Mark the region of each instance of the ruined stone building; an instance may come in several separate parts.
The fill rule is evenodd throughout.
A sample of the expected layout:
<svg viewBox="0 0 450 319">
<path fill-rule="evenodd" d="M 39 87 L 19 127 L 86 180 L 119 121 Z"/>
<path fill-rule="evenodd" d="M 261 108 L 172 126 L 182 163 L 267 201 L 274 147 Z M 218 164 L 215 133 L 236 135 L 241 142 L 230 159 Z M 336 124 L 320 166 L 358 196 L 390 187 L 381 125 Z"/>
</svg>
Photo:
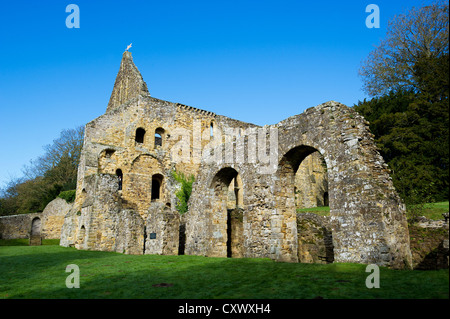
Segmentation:
<svg viewBox="0 0 450 319">
<path fill-rule="evenodd" d="M 105 113 L 87 124 L 79 170 L 75 205 L 65 217 L 61 235 L 61 245 L 83 249 L 113 251 L 130 254 L 185 254 L 224 257 L 268 257 L 277 261 L 298 262 L 341 262 L 374 263 L 395 268 L 409 267 L 411 259 L 405 209 L 393 186 L 387 166 L 377 150 L 368 127 L 368 122 L 351 108 L 333 101 L 316 106 L 273 125 L 261 127 L 192 107 L 151 97 L 146 84 L 134 63 L 130 52 L 125 52 Z M 181 215 L 177 210 L 178 200 L 176 194 L 181 187 L 174 177 L 174 172 L 195 177 L 187 212 Z M 328 219 L 310 214 L 298 214 L 296 208 L 329 205 L 331 214 Z M 310 236 L 324 240 L 321 246 L 308 247 Z"/>
</svg>

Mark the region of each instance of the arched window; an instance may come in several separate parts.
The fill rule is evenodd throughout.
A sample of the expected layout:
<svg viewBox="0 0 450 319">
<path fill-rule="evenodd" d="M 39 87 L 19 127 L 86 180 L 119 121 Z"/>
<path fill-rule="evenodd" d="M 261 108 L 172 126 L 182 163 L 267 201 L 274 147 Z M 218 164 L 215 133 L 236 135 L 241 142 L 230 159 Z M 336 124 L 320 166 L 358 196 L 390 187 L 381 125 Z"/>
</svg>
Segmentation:
<svg viewBox="0 0 450 319">
<path fill-rule="evenodd" d="M 135 141 L 136 143 L 143 144 L 144 142 L 145 133 L 146 133 L 144 129 L 143 128 L 139 128 L 136 130 Z"/>
<path fill-rule="evenodd" d="M 122 190 L 123 180 L 123 174 L 121 169 L 117 169 L 116 171 L 116 175 L 118 178 L 118 183 L 119 187 L 118 190 Z"/>
<path fill-rule="evenodd" d="M 163 143 L 163 138 L 164 132 L 165 132 L 163 128 L 157 128 L 155 131 L 155 144 L 154 142 L 155 148 L 158 146 L 162 147 Z"/>
<path fill-rule="evenodd" d="M 160 174 L 156 174 L 152 176 L 152 181 L 151 196 L 151 200 L 154 201 L 159 200 L 161 197 L 161 189 L 163 178 L 164 177 Z"/>
</svg>

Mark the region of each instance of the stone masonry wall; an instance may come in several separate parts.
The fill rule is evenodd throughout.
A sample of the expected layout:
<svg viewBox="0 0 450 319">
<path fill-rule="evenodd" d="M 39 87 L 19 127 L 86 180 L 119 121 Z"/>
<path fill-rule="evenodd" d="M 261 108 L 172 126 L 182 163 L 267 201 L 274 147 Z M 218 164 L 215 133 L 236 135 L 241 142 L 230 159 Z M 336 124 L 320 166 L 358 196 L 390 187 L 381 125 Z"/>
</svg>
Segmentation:
<svg viewBox="0 0 450 319">
<path fill-rule="evenodd" d="M 84 143 L 78 174 L 76 201 L 72 209 L 65 219 L 60 245 L 89 249 L 144 253 L 143 244 L 146 235 L 145 252 L 175 253 L 177 227 L 170 225 L 172 210 L 177 205 L 177 183 L 172 176 L 173 171 L 195 176 L 188 212 L 182 217 L 185 221 L 185 254 L 224 257 L 234 255 L 245 257 L 267 257 L 280 261 L 299 262 L 298 220 L 296 210 L 296 191 L 301 186 L 296 180 L 296 173 L 307 156 L 314 153 L 320 154 L 326 166 L 334 260 L 340 262 L 373 263 L 394 268 L 411 267 L 408 230 L 404 207 L 393 186 L 387 167 L 375 146 L 367 121 L 352 109 L 333 101 L 316 106 L 274 125 L 260 127 L 180 104 L 161 100 L 151 97 L 128 52 L 125 52 L 106 113 L 86 125 Z M 234 200 L 228 196 L 233 179 L 239 182 L 239 186 L 234 188 L 236 205 L 239 209 L 238 217 L 229 213 L 228 208 Z M 161 242 L 148 239 L 153 232 Z M 320 172 L 324 186 L 325 172 Z"/>
<path fill-rule="evenodd" d="M 72 206 L 72 204 L 66 202 L 64 199 L 56 198 L 47 205 L 42 213 L 22 214 L 21 215 L 5 216 L 0 217 L 0 238 L 5 239 L 10 239 L 29 238 L 32 226 L 32 222 L 35 218 L 39 218 L 41 222 L 40 231 L 40 236 L 44 239 L 59 239 L 61 235 L 61 231 L 64 221 L 64 216 L 68 213 Z"/>
<path fill-rule="evenodd" d="M 152 203 L 149 210 L 149 215 L 146 222 L 146 231 L 145 254 L 176 255 L 178 255 L 179 243 L 179 230 L 181 217 L 179 213 L 160 203 Z"/>
</svg>

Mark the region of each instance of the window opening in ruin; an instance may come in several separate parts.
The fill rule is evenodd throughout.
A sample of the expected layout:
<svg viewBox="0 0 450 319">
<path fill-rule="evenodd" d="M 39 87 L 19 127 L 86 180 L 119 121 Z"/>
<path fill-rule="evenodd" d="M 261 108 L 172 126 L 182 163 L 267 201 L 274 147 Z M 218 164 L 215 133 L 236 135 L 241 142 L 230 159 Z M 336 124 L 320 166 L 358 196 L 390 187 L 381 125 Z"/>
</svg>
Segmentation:
<svg viewBox="0 0 450 319">
<path fill-rule="evenodd" d="M 136 131 L 135 140 L 136 143 L 142 144 L 144 143 L 144 139 L 146 131 L 142 128 L 138 128 Z"/>
<path fill-rule="evenodd" d="M 211 138 L 214 137 L 214 129 L 213 122 L 211 122 L 210 127 L 210 136 Z"/>
<path fill-rule="evenodd" d="M 155 201 L 160 199 L 161 197 L 161 188 L 163 177 L 163 176 L 159 174 L 156 174 L 152 176 L 152 180 L 151 197 L 151 201 Z"/>
<path fill-rule="evenodd" d="M 122 190 L 123 180 L 123 174 L 121 169 L 117 169 L 116 171 L 116 175 L 118 178 L 118 186 L 119 186 L 118 190 Z"/>
<path fill-rule="evenodd" d="M 160 128 L 157 128 L 155 131 L 155 147 L 159 146 L 162 147 L 163 141 L 163 139 L 164 129 Z"/>
<path fill-rule="evenodd" d="M 115 151 L 111 149 L 107 149 L 106 151 L 105 149 L 105 157 L 107 158 L 111 158 L 111 157 L 114 153 Z"/>
</svg>

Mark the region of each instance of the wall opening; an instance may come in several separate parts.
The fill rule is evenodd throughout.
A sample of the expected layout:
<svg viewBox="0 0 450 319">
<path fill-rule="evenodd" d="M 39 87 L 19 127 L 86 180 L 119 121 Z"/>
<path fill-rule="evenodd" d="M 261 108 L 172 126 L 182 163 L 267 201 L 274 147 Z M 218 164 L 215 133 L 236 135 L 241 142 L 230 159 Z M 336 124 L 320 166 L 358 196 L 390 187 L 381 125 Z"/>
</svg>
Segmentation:
<svg viewBox="0 0 450 319">
<path fill-rule="evenodd" d="M 122 190 L 123 184 L 123 174 L 121 169 L 117 169 L 116 171 L 116 175 L 118 179 L 118 190 Z"/>
<path fill-rule="evenodd" d="M 296 259 L 302 261 L 305 254 L 305 245 L 303 245 L 303 233 L 297 222 L 300 214 L 304 214 L 303 210 L 296 211 L 300 208 L 324 206 L 328 203 L 328 182 L 326 164 L 321 154 L 314 148 L 302 145 L 294 148 L 287 152 L 280 161 L 277 173 L 279 177 L 276 197 L 277 201 L 278 213 L 283 220 L 295 221 L 296 225 L 287 225 L 286 230 L 290 228 L 297 231 L 290 234 L 282 230 L 284 237 L 279 244 L 284 246 L 295 241 L 297 245 L 291 245 L 290 250 L 286 250 L 286 259 Z M 329 248 L 331 235 L 327 233 L 327 236 L 319 236 L 323 242 L 319 243 Z M 333 254 L 328 251 L 317 258 L 324 258 L 327 262 L 333 260 Z M 307 250 L 306 254 L 312 255 L 315 252 Z M 300 179 L 298 175 L 302 175 Z"/>
<path fill-rule="evenodd" d="M 326 164 L 320 152 L 315 151 L 302 160 L 295 174 L 295 203 L 297 208 L 302 209 L 329 206 L 328 199 L 328 181 Z"/>
<path fill-rule="evenodd" d="M 178 251 L 178 255 L 184 255 L 185 253 L 185 248 L 186 236 L 185 232 L 186 226 L 185 228 L 185 223 L 180 223 L 179 230 L 179 242 Z"/>
<path fill-rule="evenodd" d="M 211 217 L 213 242 L 211 246 L 211 255 L 223 257 L 243 257 L 243 207 L 242 184 L 241 178 L 237 171 L 229 167 L 221 170 L 217 173 L 213 179 L 211 186 L 214 196 L 211 204 L 213 213 Z"/>
<path fill-rule="evenodd" d="M 84 242 L 85 240 L 86 230 L 84 225 L 82 225 L 78 233 L 76 244 L 76 246 L 80 247 Z"/>
<path fill-rule="evenodd" d="M 214 126 L 212 121 L 210 124 L 210 136 L 211 138 L 214 137 Z"/>
<path fill-rule="evenodd" d="M 37 217 L 32 220 L 31 229 L 31 236 L 40 236 L 41 232 L 41 219 L 38 217 Z"/>
<path fill-rule="evenodd" d="M 135 142 L 139 144 L 143 144 L 144 143 L 145 133 L 146 133 L 145 129 L 141 128 L 137 128 L 135 136 Z"/>
<path fill-rule="evenodd" d="M 165 132 L 163 128 L 157 128 L 155 131 L 155 139 L 154 144 L 156 149 L 157 146 L 162 147 L 163 143 L 163 138 L 164 132 Z"/>
<path fill-rule="evenodd" d="M 228 187 L 227 209 L 231 209 L 242 208 L 243 204 L 242 182 L 241 178 L 239 174 L 237 174 L 235 178 L 232 179 Z"/>
<path fill-rule="evenodd" d="M 325 191 L 323 196 L 324 198 L 323 197 L 324 206 L 329 206 L 329 196 L 328 191 Z"/>
<path fill-rule="evenodd" d="M 161 199 L 161 189 L 163 178 L 164 177 L 160 174 L 156 174 L 152 176 L 151 196 L 151 201 L 157 201 Z"/>
</svg>

